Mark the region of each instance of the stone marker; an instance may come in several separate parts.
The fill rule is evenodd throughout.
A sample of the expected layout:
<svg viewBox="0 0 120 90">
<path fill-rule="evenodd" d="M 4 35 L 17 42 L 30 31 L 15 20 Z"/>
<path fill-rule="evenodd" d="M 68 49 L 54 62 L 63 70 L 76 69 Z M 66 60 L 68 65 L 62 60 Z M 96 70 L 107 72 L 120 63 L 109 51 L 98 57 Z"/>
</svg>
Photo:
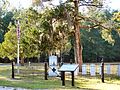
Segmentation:
<svg viewBox="0 0 120 90">
<path fill-rule="evenodd" d="M 118 76 L 120 76 L 120 63 L 118 66 Z"/>
<path fill-rule="evenodd" d="M 109 75 L 111 74 L 111 67 L 109 63 L 106 68 L 108 76 Z"/>
<path fill-rule="evenodd" d="M 95 64 L 91 64 L 90 67 L 90 74 L 91 76 L 95 76 L 96 71 L 95 73 L 96 70 L 95 69 Z"/>
<path fill-rule="evenodd" d="M 86 71 L 86 64 L 83 64 L 82 67 L 82 75 L 86 75 L 87 74 Z"/>
</svg>

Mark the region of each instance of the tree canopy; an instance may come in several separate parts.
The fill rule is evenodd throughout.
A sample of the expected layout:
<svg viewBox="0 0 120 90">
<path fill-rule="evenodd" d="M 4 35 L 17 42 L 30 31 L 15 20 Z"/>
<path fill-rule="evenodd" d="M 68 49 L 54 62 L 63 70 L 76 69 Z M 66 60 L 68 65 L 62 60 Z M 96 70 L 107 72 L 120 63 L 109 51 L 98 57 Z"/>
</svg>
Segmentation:
<svg viewBox="0 0 120 90">
<path fill-rule="evenodd" d="M 20 58 L 26 59 L 24 58 L 39 57 L 42 53 L 46 53 L 46 55 L 49 55 L 53 53 L 59 52 L 61 51 L 65 56 L 65 54 L 69 55 L 73 60 L 75 56 L 75 53 L 74 53 L 76 49 L 74 47 L 76 42 L 75 41 L 75 21 L 77 18 L 79 26 L 79 30 L 81 37 L 79 37 L 81 40 L 81 45 L 83 49 L 83 60 L 84 62 L 91 61 L 97 61 L 99 57 L 104 56 L 108 62 L 109 60 L 114 61 L 120 58 L 119 55 L 120 50 L 119 49 L 120 45 L 119 47 L 120 41 L 119 43 L 120 36 L 119 38 L 120 30 L 119 24 L 120 22 L 120 12 L 117 11 L 111 12 L 107 9 L 98 9 L 95 7 L 88 7 L 89 11 L 85 13 L 79 12 L 77 17 L 76 19 L 75 16 L 75 12 L 74 5 L 70 3 L 72 2 L 66 1 L 65 3 L 61 3 L 57 6 L 53 6 L 52 8 L 46 8 L 41 12 L 40 12 L 33 7 L 32 7 L 28 9 L 22 9 L 16 12 L 14 12 L 10 11 L 3 14 L 3 12 L 1 9 L 0 13 L 0 43 L 1 41 L 0 48 L 0 52 L 1 50 L 0 57 L 3 58 L 7 57 L 11 60 L 17 57 L 17 26 L 16 21 L 19 20 L 20 22 Z M 96 0 L 95 1 L 92 5 L 96 5 L 101 6 L 102 1 Z M 82 0 L 80 6 L 85 4 L 89 6 L 88 2 L 82 4 Z M 97 2 L 99 1 L 100 3 Z M 74 57 L 71 56 L 73 55 Z"/>
</svg>

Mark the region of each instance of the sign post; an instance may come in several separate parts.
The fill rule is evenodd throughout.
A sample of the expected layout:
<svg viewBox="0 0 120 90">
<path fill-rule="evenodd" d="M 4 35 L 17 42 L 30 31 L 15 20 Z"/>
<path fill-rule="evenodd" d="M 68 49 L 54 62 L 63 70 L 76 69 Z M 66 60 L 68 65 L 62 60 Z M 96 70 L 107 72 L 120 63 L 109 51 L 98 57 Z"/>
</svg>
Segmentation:
<svg viewBox="0 0 120 90">
<path fill-rule="evenodd" d="M 74 71 L 71 71 L 72 77 L 72 86 L 74 86 Z"/>
<path fill-rule="evenodd" d="M 14 79 L 14 61 L 12 61 L 12 79 Z"/>
</svg>

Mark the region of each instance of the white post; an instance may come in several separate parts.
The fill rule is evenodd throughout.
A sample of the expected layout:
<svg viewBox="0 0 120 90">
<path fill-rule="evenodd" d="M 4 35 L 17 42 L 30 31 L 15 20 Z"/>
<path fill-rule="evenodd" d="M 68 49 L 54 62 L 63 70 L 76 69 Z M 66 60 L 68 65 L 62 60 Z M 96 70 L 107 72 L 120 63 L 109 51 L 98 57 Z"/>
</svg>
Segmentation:
<svg viewBox="0 0 120 90">
<path fill-rule="evenodd" d="M 17 50 L 17 72 L 19 75 L 19 60 L 20 62 L 19 57 L 19 53 L 20 41 L 20 29 L 19 24 L 20 26 L 19 21 L 18 19 L 17 26 L 17 34 L 18 42 L 17 47 L 18 45 Z"/>
</svg>

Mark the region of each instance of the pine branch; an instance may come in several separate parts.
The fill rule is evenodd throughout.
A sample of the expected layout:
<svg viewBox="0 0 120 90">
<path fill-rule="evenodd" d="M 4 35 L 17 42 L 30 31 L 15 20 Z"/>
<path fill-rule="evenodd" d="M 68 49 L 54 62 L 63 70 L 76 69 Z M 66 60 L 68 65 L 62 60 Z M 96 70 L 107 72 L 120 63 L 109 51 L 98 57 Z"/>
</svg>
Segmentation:
<svg viewBox="0 0 120 90">
<path fill-rule="evenodd" d="M 93 20 L 93 19 L 89 17 L 80 16 L 78 16 L 84 20 L 94 22 L 92 23 L 96 23 L 95 27 L 96 25 L 108 30 L 111 30 L 113 28 L 109 28 L 101 24 L 104 23 L 96 20 Z M 94 26 L 87 26 L 87 28 L 92 28 Z M 86 27 L 85 26 L 85 28 L 86 28 Z"/>
<path fill-rule="evenodd" d="M 91 28 L 95 28 L 96 27 L 100 25 L 91 25 L 93 26 L 87 25 L 89 26 L 85 25 L 87 26 L 83 25 L 81 26 L 80 27 L 80 28 L 87 29 Z"/>
</svg>

